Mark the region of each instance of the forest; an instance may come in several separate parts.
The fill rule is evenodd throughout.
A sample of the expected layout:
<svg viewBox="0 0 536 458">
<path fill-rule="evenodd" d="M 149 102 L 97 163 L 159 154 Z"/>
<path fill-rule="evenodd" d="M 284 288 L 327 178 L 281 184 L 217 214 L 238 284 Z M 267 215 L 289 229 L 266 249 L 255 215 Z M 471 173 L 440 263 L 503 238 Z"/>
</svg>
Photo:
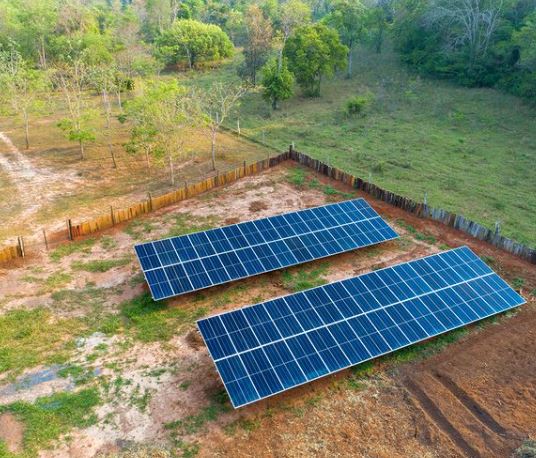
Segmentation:
<svg viewBox="0 0 536 458">
<path fill-rule="evenodd" d="M 501 224 L 506 235 L 531 244 L 535 238 L 527 209 L 530 205 L 533 103 L 536 99 L 536 4 L 527 0 L 380 0 L 376 2 L 353 0 L 263 0 L 257 1 L 165 0 L 0 0 L 0 115 L 20 135 L 19 145 L 28 151 L 57 149 L 58 156 L 116 164 L 120 154 L 167 175 L 169 185 L 176 185 L 179 171 L 193 149 L 187 140 L 203 136 L 212 170 L 223 156 L 222 130 L 231 128 L 280 150 L 295 141 L 307 152 L 404 195 L 457 211 L 488 225 Z M 60 137 L 74 146 L 69 150 L 57 146 Z M 96 148 L 108 157 L 91 155 Z M 513 150 L 517 160 L 507 159 Z"/>
</svg>

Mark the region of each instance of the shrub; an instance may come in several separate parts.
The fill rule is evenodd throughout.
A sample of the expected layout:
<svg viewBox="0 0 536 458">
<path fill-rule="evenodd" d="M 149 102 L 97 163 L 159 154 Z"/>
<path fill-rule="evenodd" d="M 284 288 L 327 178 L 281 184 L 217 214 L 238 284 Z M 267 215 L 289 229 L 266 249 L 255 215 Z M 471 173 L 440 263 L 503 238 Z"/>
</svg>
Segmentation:
<svg viewBox="0 0 536 458">
<path fill-rule="evenodd" d="M 348 116 L 360 115 L 364 113 L 372 101 L 372 96 L 368 93 L 364 95 L 359 95 L 352 97 L 346 101 L 345 107 L 345 111 Z"/>
</svg>

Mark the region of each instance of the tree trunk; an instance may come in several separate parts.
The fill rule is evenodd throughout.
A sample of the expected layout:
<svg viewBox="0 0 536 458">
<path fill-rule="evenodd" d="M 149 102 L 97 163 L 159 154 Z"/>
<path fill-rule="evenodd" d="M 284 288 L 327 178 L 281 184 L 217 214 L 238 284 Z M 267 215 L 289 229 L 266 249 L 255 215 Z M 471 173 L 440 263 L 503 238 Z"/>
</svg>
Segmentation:
<svg viewBox="0 0 536 458">
<path fill-rule="evenodd" d="M 110 130 L 110 107 L 108 97 L 108 95 L 106 90 L 105 87 L 102 91 L 102 96 L 106 117 L 106 128 Z"/>
<path fill-rule="evenodd" d="M 109 141 L 108 146 L 113 163 L 113 168 L 117 168 L 117 166 L 114 153 L 113 151 L 113 147 L 111 143 Z"/>
<path fill-rule="evenodd" d="M 149 173 L 150 173 L 150 164 L 149 151 L 147 147 L 145 149 L 145 156 L 147 168 Z"/>
<path fill-rule="evenodd" d="M 84 160 L 85 158 L 84 149 L 84 145 L 82 140 L 79 140 L 79 148 L 81 160 Z"/>
<path fill-rule="evenodd" d="M 174 170 L 172 155 L 170 154 L 169 154 L 170 172 L 171 181 L 171 185 L 174 186 L 175 183 Z"/>
<path fill-rule="evenodd" d="M 278 98 L 274 97 L 272 99 L 272 108 L 273 110 L 277 110 L 277 99 Z"/>
<path fill-rule="evenodd" d="M 211 134 L 211 150 L 212 166 L 212 170 L 216 170 L 216 159 L 215 155 L 216 137 L 216 132 L 217 132 L 215 128 L 213 128 Z"/>
<path fill-rule="evenodd" d="M 29 119 L 28 114 L 26 110 L 24 110 L 23 114 L 24 118 L 24 122 L 25 140 L 25 144 L 26 150 L 28 150 L 30 145 L 29 144 Z"/>
<path fill-rule="evenodd" d="M 379 29 L 376 44 L 376 52 L 377 54 L 381 54 L 382 47 L 383 43 L 383 36 L 384 28 L 382 24 Z"/>
<path fill-rule="evenodd" d="M 122 106 L 121 93 L 121 89 L 119 86 L 117 89 L 117 100 L 119 109 L 122 111 Z"/>
<path fill-rule="evenodd" d="M 39 55 L 39 59 L 41 68 L 46 69 L 47 67 L 47 62 L 45 46 L 45 40 L 44 36 L 41 36 L 39 40 L 40 41 L 39 46 L 39 52 L 38 50 Z"/>
<path fill-rule="evenodd" d="M 352 68 L 353 58 L 352 51 L 352 47 L 350 47 L 348 53 L 347 75 L 347 79 L 351 79 L 352 77 Z"/>
</svg>

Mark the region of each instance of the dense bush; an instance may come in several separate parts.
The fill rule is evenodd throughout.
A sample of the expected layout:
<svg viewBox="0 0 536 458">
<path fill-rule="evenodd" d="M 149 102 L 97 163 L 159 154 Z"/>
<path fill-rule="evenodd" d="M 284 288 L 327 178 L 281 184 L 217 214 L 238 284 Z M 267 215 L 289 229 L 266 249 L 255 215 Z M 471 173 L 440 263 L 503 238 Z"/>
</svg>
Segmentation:
<svg viewBox="0 0 536 458">
<path fill-rule="evenodd" d="M 372 98 L 371 94 L 366 94 L 364 95 L 360 95 L 354 96 L 347 100 L 345 104 L 345 111 L 348 116 L 362 115 L 372 102 Z"/>
</svg>

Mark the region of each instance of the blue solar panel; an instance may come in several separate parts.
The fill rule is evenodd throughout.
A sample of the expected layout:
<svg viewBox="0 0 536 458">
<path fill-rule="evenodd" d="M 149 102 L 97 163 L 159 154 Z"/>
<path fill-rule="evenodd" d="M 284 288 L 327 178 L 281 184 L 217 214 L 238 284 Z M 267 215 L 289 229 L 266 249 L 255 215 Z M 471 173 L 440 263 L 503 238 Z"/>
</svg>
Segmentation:
<svg viewBox="0 0 536 458">
<path fill-rule="evenodd" d="M 398 236 L 364 199 L 356 199 L 257 220 L 171 238 L 136 245 L 135 250 L 154 299 L 158 300 L 267 272 L 393 239 Z"/>
<path fill-rule="evenodd" d="M 245 405 L 315 379 L 523 304 L 524 300 L 466 246 L 362 275 L 197 321 L 199 328 L 235 408 Z"/>
</svg>

